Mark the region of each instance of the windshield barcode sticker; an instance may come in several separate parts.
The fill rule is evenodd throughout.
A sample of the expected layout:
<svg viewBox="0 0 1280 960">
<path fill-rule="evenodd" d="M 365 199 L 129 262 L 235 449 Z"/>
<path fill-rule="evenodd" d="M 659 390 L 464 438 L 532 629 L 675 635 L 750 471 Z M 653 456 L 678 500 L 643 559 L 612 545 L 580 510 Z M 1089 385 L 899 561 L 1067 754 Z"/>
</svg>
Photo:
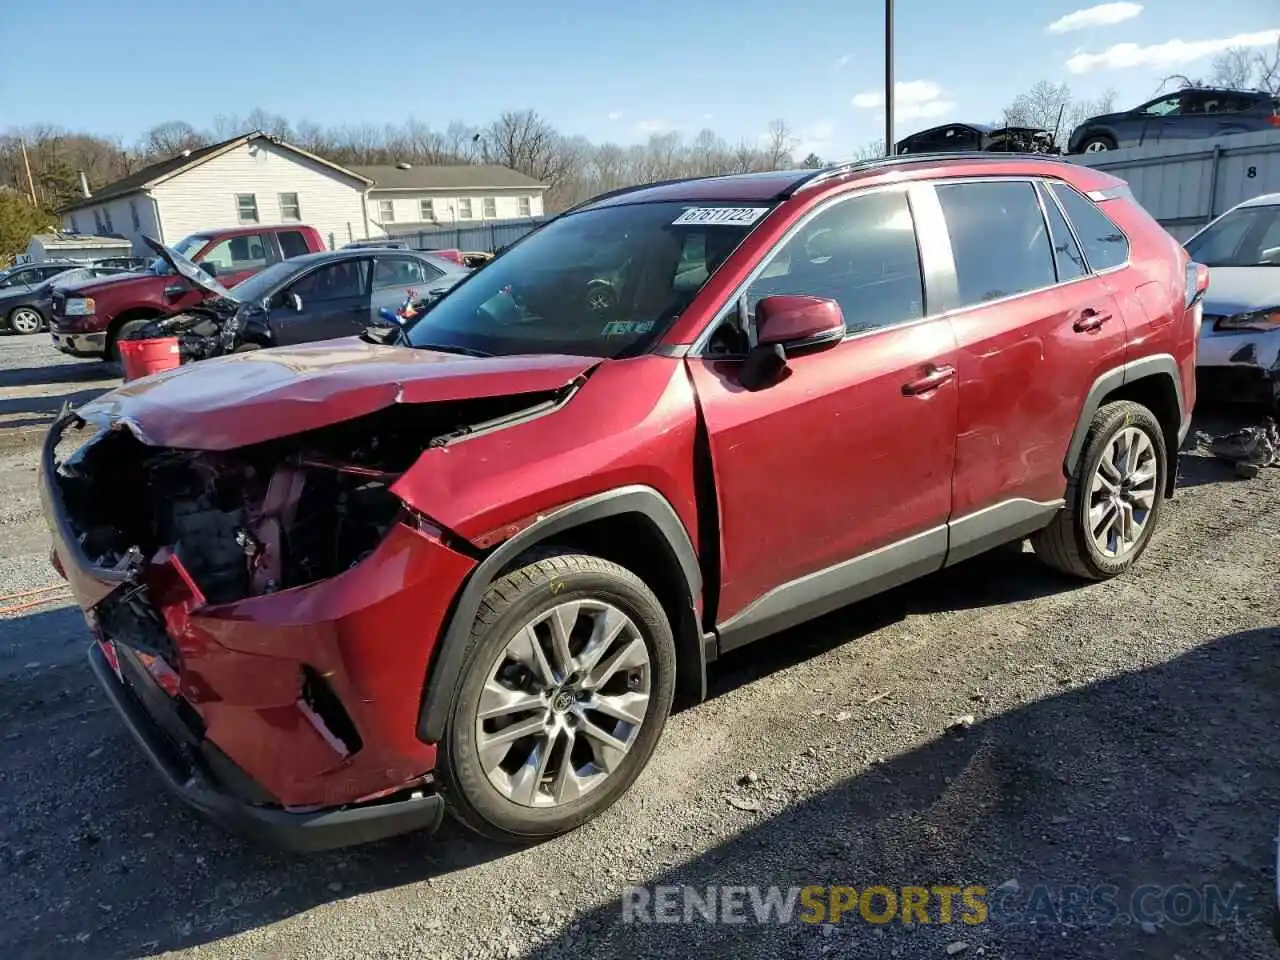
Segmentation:
<svg viewBox="0 0 1280 960">
<path fill-rule="evenodd" d="M 724 207 L 702 208 L 694 207 L 686 210 L 673 221 L 673 225 L 717 225 L 740 226 L 752 224 L 769 211 L 769 207 Z"/>
</svg>

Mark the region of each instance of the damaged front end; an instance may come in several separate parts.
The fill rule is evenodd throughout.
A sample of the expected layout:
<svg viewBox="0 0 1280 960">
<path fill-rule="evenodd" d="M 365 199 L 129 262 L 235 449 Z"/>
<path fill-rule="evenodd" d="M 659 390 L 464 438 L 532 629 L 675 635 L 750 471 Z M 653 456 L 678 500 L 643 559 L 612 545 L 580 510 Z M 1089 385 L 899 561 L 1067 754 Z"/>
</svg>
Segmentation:
<svg viewBox="0 0 1280 960">
<path fill-rule="evenodd" d="M 399 500 L 391 488 L 427 449 L 546 408 L 559 395 L 522 395 L 431 403 L 396 403 L 362 417 L 229 450 L 198 450 L 154 445 L 130 418 L 63 413 L 49 434 L 41 467 L 41 490 L 54 540 L 54 562 L 69 582 L 98 641 L 92 652 L 95 668 L 138 741 L 188 802 L 240 830 L 258 834 L 265 819 L 285 846 L 309 849 L 341 845 L 435 824 L 441 814 L 432 779 L 436 747 L 416 739 L 416 718 L 429 660 L 456 591 L 476 564 L 475 551 Z M 83 445 L 59 462 L 57 452 L 75 437 Z"/>
</svg>

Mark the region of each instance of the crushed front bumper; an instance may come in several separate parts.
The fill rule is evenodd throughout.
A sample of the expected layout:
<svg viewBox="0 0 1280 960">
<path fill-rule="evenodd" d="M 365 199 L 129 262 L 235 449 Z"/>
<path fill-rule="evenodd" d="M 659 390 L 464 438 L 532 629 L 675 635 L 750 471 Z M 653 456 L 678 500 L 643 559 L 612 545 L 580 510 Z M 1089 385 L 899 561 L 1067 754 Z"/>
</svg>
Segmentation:
<svg viewBox="0 0 1280 960">
<path fill-rule="evenodd" d="M 55 329 L 51 331 L 51 341 L 56 350 L 73 357 L 89 359 L 106 357 L 106 333 L 79 333 L 61 332 Z"/>
<path fill-rule="evenodd" d="M 117 676 L 99 642 L 88 649 L 91 668 L 134 739 L 168 786 L 182 801 L 231 831 L 248 838 L 294 852 L 311 852 L 368 842 L 415 830 L 437 828 L 445 808 L 441 796 L 414 792 L 403 798 L 333 809 L 297 812 L 249 800 L 257 787 L 233 762 L 208 742 L 178 733 L 181 721 L 171 715 L 163 691 L 150 689 L 130 651 L 114 648 L 122 676 Z"/>
<path fill-rule="evenodd" d="M 1196 376 L 1198 388 L 1209 398 L 1247 403 L 1274 403 L 1280 396 L 1280 331 L 1219 331 L 1213 328 L 1214 318 L 1206 317 L 1198 345 Z"/>
<path fill-rule="evenodd" d="M 40 463 L 40 491 L 53 542 L 54 564 L 67 580 L 96 638 L 122 651 L 121 667 L 128 665 L 133 648 L 159 657 L 171 670 L 165 690 L 145 668 L 138 683 L 122 685 L 108 666 L 104 674 L 100 646 L 91 655 L 95 671 L 142 748 L 185 800 L 226 825 L 301 850 L 343 845 L 430 825 L 438 819 L 438 801 L 429 797 L 437 747 L 417 737 L 417 720 L 432 654 L 457 591 L 475 566 L 475 559 L 452 549 L 430 530 L 396 523 L 381 544 L 355 566 L 327 580 L 220 605 L 209 605 L 174 553 L 161 551 L 128 571 L 102 568 L 87 556 L 63 503 L 55 459 L 56 442 L 77 417 L 65 413 L 51 428 Z M 144 592 L 158 622 L 163 649 L 117 614 L 126 597 Z M 183 729 L 170 722 L 175 709 L 194 721 Z"/>
</svg>

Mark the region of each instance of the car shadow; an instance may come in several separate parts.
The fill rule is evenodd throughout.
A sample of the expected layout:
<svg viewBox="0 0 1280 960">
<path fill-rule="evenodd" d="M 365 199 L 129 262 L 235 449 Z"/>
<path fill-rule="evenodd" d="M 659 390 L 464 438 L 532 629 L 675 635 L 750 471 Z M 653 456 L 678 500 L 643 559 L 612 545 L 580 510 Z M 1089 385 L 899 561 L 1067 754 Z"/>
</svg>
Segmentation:
<svg viewBox="0 0 1280 960">
<path fill-rule="evenodd" d="M 0 369 L 0 388 L 52 385 L 111 380 L 113 375 L 103 362 L 94 360 L 74 363 L 56 363 L 32 367 Z"/>
<path fill-rule="evenodd" d="M 726 806 L 723 816 L 741 827 L 726 842 L 654 877 L 635 878 L 645 891 L 618 889 L 613 898 L 522 956 L 542 960 L 573 957 L 698 956 L 744 958 L 897 957 L 1175 958 L 1272 956 L 1269 933 L 1277 816 L 1280 812 L 1280 757 L 1273 727 L 1280 708 L 1280 630 L 1265 628 L 1224 636 L 1172 661 L 1106 679 L 977 720 L 969 729 L 938 732 L 917 749 L 876 764 L 788 806 L 771 770 L 739 792 L 760 804 L 759 814 Z M 852 886 L 854 907 L 835 924 L 800 920 L 828 919 L 797 905 L 792 923 L 758 922 L 750 890 L 738 893 L 739 922 L 709 923 L 700 911 L 712 886 L 712 910 L 726 895 L 716 885 L 796 888 L 813 884 Z M 928 923 L 902 921 L 903 887 L 923 887 Z M 932 893 L 938 885 L 969 886 L 986 913 L 964 909 L 960 895 Z M 860 895 L 873 885 L 894 891 L 896 911 L 882 892 L 873 895 L 864 917 Z M 659 909 L 671 910 L 675 922 L 652 922 Z M 943 922 L 942 898 L 954 903 L 950 922 Z"/>
<path fill-rule="evenodd" d="M 96 387 L 59 393 L 0 398 L 0 428 L 46 424 L 50 423 L 67 403 L 76 408 L 87 403 L 108 391 L 111 387 Z M 5 419 L 9 417 L 19 418 L 14 420 Z"/>
</svg>

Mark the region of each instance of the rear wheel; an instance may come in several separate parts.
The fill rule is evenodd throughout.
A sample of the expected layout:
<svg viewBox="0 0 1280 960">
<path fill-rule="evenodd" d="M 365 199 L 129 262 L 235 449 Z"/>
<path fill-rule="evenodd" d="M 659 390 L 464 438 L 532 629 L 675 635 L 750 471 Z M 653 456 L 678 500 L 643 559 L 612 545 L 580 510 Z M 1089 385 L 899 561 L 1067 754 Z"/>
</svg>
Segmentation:
<svg viewBox="0 0 1280 960">
<path fill-rule="evenodd" d="M 1109 151 L 1117 148 L 1116 142 L 1111 137 L 1104 135 L 1096 135 L 1086 138 L 1082 143 L 1080 149 L 1081 153 L 1092 153 Z"/>
<path fill-rule="evenodd" d="M 19 307 L 12 312 L 9 317 L 9 327 L 15 333 L 23 335 L 29 335 L 38 333 L 43 325 L 43 320 L 38 311 L 27 307 Z"/>
<path fill-rule="evenodd" d="M 645 584 L 629 570 L 596 556 L 567 553 L 535 560 L 495 582 L 486 593 L 470 636 L 468 654 L 444 739 L 443 786 L 451 810 L 463 823 L 494 839 L 517 842 L 546 838 L 571 830 L 604 811 L 625 792 L 653 754 L 670 709 L 675 684 L 675 643 L 663 607 Z"/>
<path fill-rule="evenodd" d="M 1110 579 L 1131 567 L 1145 550 L 1158 523 L 1162 508 L 1168 464 L 1163 429 L 1149 409 L 1131 401 L 1118 401 L 1101 406 L 1091 422 L 1075 477 L 1068 486 L 1065 507 L 1048 527 L 1033 536 L 1033 549 L 1044 562 L 1066 573 L 1092 580 Z"/>
</svg>

